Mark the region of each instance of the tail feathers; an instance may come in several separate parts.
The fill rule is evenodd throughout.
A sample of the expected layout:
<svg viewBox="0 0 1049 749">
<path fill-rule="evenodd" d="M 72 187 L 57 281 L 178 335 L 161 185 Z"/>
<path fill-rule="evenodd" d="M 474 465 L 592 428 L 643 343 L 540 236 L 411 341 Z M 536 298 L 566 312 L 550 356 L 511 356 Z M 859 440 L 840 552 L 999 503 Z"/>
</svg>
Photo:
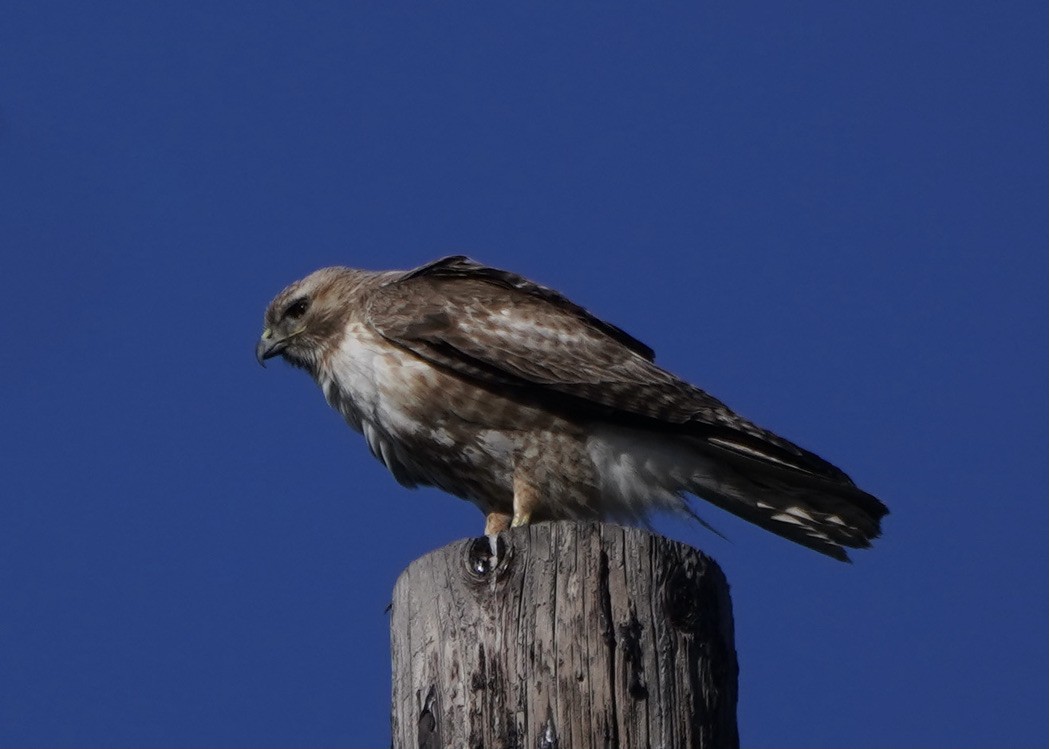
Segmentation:
<svg viewBox="0 0 1049 749">
<path fill-rule="evenodd" d="M 880 535 L 880 520 L 889 511 L 880 501 L 852 485 L 825 482 L 823 486 L 815 486 L 816 481 L 800 485 L 795 481 L 769 475 L 745 478 L 739 474 L 723 475 L 715 483 L 706 476 L 702 484 L 689 488 L 692 492 L 712 503 L 780 536 L 842 561 L 850 561 L 845 548 L 869 548 L 873 539 Z"/>
<path fill-rule="evenodd" d="M 691 493 L 778 535 L 842 561 L 848 561 L 846 548 L 867 548 L 880 533 L 880 521 L 888 510 L 879 500 L 856 487 L 846 474 L 814 455 L 773 436 L 775 443 L 746 440 L 684 438 L 608 425 L 595 429 L 586 446 L 600 482 L 599 503 L 586 509 L 588 516 L 641 522 L 656 510 L 683 512 L 711 528 L 690 509 L 683 494 Z M 556 509 L 556 516 L 573 517 L 582 514 L 561 504 Z"/>
</svg>

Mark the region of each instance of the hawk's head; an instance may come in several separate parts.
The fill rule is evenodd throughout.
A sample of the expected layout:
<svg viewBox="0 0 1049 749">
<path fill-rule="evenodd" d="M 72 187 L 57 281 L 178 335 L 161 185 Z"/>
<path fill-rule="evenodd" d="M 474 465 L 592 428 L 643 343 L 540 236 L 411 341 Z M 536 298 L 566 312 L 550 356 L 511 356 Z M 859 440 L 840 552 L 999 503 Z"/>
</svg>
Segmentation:
<svg viewBox="0 0 1049 749">
<path fill-rule="evenodd" d="M 281 354 L 290 364 L 313 371 L 328 347 L 338 344 L 353 308 L 353 295 L 358 286 L 360 272 L 345 267 L 329 267 L 317 271 L 287 287 L 275 297 L 266 310 L 262 335 L 256 346 L 256 356 L 261 365 L 267 359 Z"/>
</svg>

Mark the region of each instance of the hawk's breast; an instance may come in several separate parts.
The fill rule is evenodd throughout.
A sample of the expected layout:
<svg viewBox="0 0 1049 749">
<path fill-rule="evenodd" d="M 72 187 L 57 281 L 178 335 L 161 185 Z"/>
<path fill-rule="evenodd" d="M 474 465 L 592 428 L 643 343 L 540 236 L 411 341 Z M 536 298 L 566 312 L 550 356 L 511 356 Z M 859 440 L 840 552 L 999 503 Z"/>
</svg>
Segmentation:
<svg viewBox="0 0 1049 749">
<path fill-rule="evenodd" d="M 464 498 L 490 506 L 493 497 L 512 498 L 512 476 L 515 429 L 505 429 L 505 424 L 520 424 L 520 406 L 441 370 L 381 337 L 364 324 L 350 324 L 342 341 L 322 365 L 317 376 L 329 404 L 342 414 L 349 424 L 364 435 L 373 454 L 393 473 L 400 483 L 410 486 L 433 485 Z"/>
</svg>

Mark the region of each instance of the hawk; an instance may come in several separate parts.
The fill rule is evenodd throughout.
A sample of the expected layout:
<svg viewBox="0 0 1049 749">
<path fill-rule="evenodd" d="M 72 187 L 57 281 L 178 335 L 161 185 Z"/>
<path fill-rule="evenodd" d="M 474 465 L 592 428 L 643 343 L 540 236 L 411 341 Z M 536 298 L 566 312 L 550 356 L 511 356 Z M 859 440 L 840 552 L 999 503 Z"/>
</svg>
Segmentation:
<svg viewBox="0 0 1049 749">
<path fill-rule="evenodd" d="M 288 286 L 269 304 L 255 354 L 260 363 L 276 355 L 311 374 L 332 407 L 365 438 L 371 451 L 404 487 L 433 486 L 473 503 L 486 515 L 485 533 L 542 520 L 576 519 L 642 522 L 655 511 L 683 512 L 698 520 L 685 495 L 693 494 L 774 533 L 845 562 L 847 548 L 869 547 L 888 508 L 827 461 L 739 416 L 714 397 L 654 364 L 654 350 L 556 292 L 518 275 L 454 255 L 408 271 L 372 272 L 344 267 L 323 268 Z"/>
</svg>

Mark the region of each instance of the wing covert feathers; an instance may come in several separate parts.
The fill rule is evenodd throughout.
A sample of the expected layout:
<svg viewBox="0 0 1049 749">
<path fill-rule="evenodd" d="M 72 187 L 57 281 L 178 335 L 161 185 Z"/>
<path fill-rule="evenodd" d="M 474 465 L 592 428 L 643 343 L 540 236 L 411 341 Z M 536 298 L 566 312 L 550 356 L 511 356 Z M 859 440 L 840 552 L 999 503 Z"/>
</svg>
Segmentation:
<svg viewBox="0 0 1049 749">
<path fill-rule="evenodd" d="M 869 547 L 887 510 L 879 500 L 857 488 L 845 473 L 818 456 L 742 418 L 718 400 L 654 364 L 654 351 L 617 327 L 598 318 L 555 291 L 508 272 L 484 266 L 461 256 L 444 258 L 394 278 L 369 294 L 366 321 L 386 340 L 481 387 L 497 390 L 569 415 L 578 420 L 602 420 L 663 434 L 678 434 L 700 453 L 727 466 L 719 481 L 684 488 L 772 532 L 839 559 L 848 559 L 842 547 Z"/>
<path fill-rule="evenodd" d="M 482 265 L 465 256 L 460 255 L 443 258 L 408 272 L 401 281 L 422 277 L 451 279 L 470 278 L 483 280 L 495 286 L 520 292 L 536 299 L 544 301 L 585 323 L 596 328 L 642 357 L 651 361 L 654 357 L 654 351 L 645 344 L 614 325 L 598 318 L 557 291 L 538 284 L 524 277 L 511 272 Z"/>
</svg>

